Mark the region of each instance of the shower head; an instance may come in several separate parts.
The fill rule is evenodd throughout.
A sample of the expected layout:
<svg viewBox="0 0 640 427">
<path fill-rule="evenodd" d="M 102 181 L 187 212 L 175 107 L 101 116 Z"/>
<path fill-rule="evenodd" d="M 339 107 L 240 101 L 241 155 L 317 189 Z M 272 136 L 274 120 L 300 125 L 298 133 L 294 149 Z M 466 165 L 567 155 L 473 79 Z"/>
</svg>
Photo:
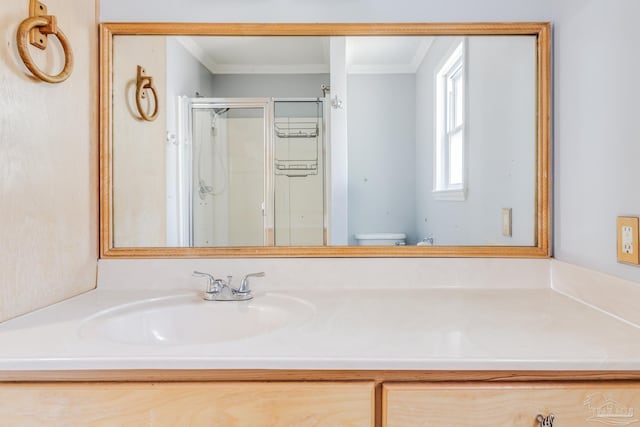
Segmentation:
<svg viewBox="0 0 640 427">
<path fill-rule="evenodd" d="M 223 108 L 213 108 L 212 110 L 211 129 L 215 130 L 216 126 L 216 120 L 218 116 L 223 114 L 229 111 L 229 108 Z"/>
</svg>

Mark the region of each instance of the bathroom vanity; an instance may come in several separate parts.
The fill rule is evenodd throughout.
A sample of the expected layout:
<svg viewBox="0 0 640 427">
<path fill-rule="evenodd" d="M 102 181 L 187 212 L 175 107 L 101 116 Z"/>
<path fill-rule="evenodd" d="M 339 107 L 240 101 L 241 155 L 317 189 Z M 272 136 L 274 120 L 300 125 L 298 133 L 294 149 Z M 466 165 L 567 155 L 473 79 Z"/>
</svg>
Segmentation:
<svg viewBox="0 0 640 427">
<path fill-rule="evenodd" d="M 255 280 L 255 297 L 252 301 L 220 302 L 202 300 L 204 286 L 197 279 L 185 280 L 183 289 L 161 288 L 195 261 L 186 259 L 139 282 L 147 288 L 135 290 L 120 282 L 126 263 L 101 275 L 101 287 L 97 290 L 1 325 L 0 397 L 9 404 L 0 406 L 0 419 L 27 426 L 34 416 L 45 425 L 77 425 L 246 426 L 399 426 L 454 425 L 477 426 L 510 425 L 539 426 L 555 416 L 554 426 L 577 426 L 636 422 L 640 398 L 640 329 L 558 293 L 535 279 L 520 282 L 521 289 L 504 289 L 519 273 L 544 274 L 548 261 L 518 260 L 511 274 L 493 272 L 494 289 L 431 288 L 420 283 L 401 289 L 367 288 L 365 284 L 339 288 L 315 287 L 307 281 L 302 290 L 289 287 L 269 277 Z M 152 271 L 148 261 L 129 262 L 128 278 L 140 280 L 143 271 Z M 464 268 L 484 286 L 488 271 L 472 262 Z M 342 266 L 344 279 L 353 283 L 353 272 Z M 36 414 L 29 410 L 36 401 L 39 409 Z M 256 322 L 251 328 L 242 321 Z"/>
</svg>

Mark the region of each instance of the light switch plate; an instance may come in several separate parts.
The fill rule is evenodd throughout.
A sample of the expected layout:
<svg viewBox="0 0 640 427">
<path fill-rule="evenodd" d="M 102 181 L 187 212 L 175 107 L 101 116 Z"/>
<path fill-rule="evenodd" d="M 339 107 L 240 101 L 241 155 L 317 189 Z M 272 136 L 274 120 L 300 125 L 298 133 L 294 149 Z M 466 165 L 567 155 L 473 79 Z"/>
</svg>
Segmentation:
<svg viewBox="0 0 640 427">
<path fill-rule="evenodd" d="M 506 237 L 512 237 L 512 209 L 510 208 L 503 208 L 502 211 L 502 235 Z"/>
<path fill-rule="evenodd" d="M 638 217 L 618 217 L 617 222 L 617 256 L 618 262 L 637 265 L 640 264 L 640 253 L 638 249 L 639 231 L 639 225 L 640 221 Z"/>
</svg>

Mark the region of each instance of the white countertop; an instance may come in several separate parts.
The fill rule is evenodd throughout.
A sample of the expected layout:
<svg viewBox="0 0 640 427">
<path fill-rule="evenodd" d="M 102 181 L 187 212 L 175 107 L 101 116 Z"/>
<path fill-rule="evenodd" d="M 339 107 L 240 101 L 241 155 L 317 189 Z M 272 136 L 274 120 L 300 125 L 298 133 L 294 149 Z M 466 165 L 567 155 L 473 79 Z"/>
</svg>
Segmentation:
<svg viewBox="0 0 640 427">
<path fill-rule="evenodd" d="M 276 293 L 304 299 L 315 308 L 305 321 L 258 336 L 210 344 L 186 345 L 133 345 L 95 338 L 82 338 L 78 332 L 84 320 L 101 311 L 129 302 L 167 295 L 197 293 L 184 290 L 96 290 L 19 318 L 0 324 L 0 370 L 100 370 L 123 369 L 287 369 L 378 370 L 640 370 L 640 329 L 548 289 L 408 289 L 404 290 L 358 289 L 286 291 L 279 288 Z M 194 324 L 193 328 L 213 328 L 226 326 L 211 324 Z M 202 302 L 215 309 L 216 302 Z"/>
</svg>

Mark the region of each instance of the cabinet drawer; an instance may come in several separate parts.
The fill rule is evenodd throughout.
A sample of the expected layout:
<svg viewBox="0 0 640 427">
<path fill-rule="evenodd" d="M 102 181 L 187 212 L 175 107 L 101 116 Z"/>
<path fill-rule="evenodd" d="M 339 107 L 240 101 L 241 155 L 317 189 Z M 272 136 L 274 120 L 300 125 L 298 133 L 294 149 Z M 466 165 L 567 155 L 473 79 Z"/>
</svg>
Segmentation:
<svg viewBox="0 0 640 427">
<path fill-rule="evenodd" d="M 374 383 L 275 382 L 261 383 L 253 382 L 233 383 L 114 383 L 36 384 L 0 385 L 0 426 L 23 427 L 41 426 L 54 427 L 112 427 L 116 426 L 137 427 L 205 427 L 316 427 L 373 427 Z"/>
<path fill-rule="evenodd" d="M 618 426 L 640 426 L 640 383 L 538 383 L 482 384 L 476 383 L 454 384 L 408 384 L 392 383 L 383 385 L 383 427 L 429 427 L 433 426 L 496 427 L 538 427 L 537 414 L 545 416 L 554 415 L 553 427 Z"/>
</svg>

